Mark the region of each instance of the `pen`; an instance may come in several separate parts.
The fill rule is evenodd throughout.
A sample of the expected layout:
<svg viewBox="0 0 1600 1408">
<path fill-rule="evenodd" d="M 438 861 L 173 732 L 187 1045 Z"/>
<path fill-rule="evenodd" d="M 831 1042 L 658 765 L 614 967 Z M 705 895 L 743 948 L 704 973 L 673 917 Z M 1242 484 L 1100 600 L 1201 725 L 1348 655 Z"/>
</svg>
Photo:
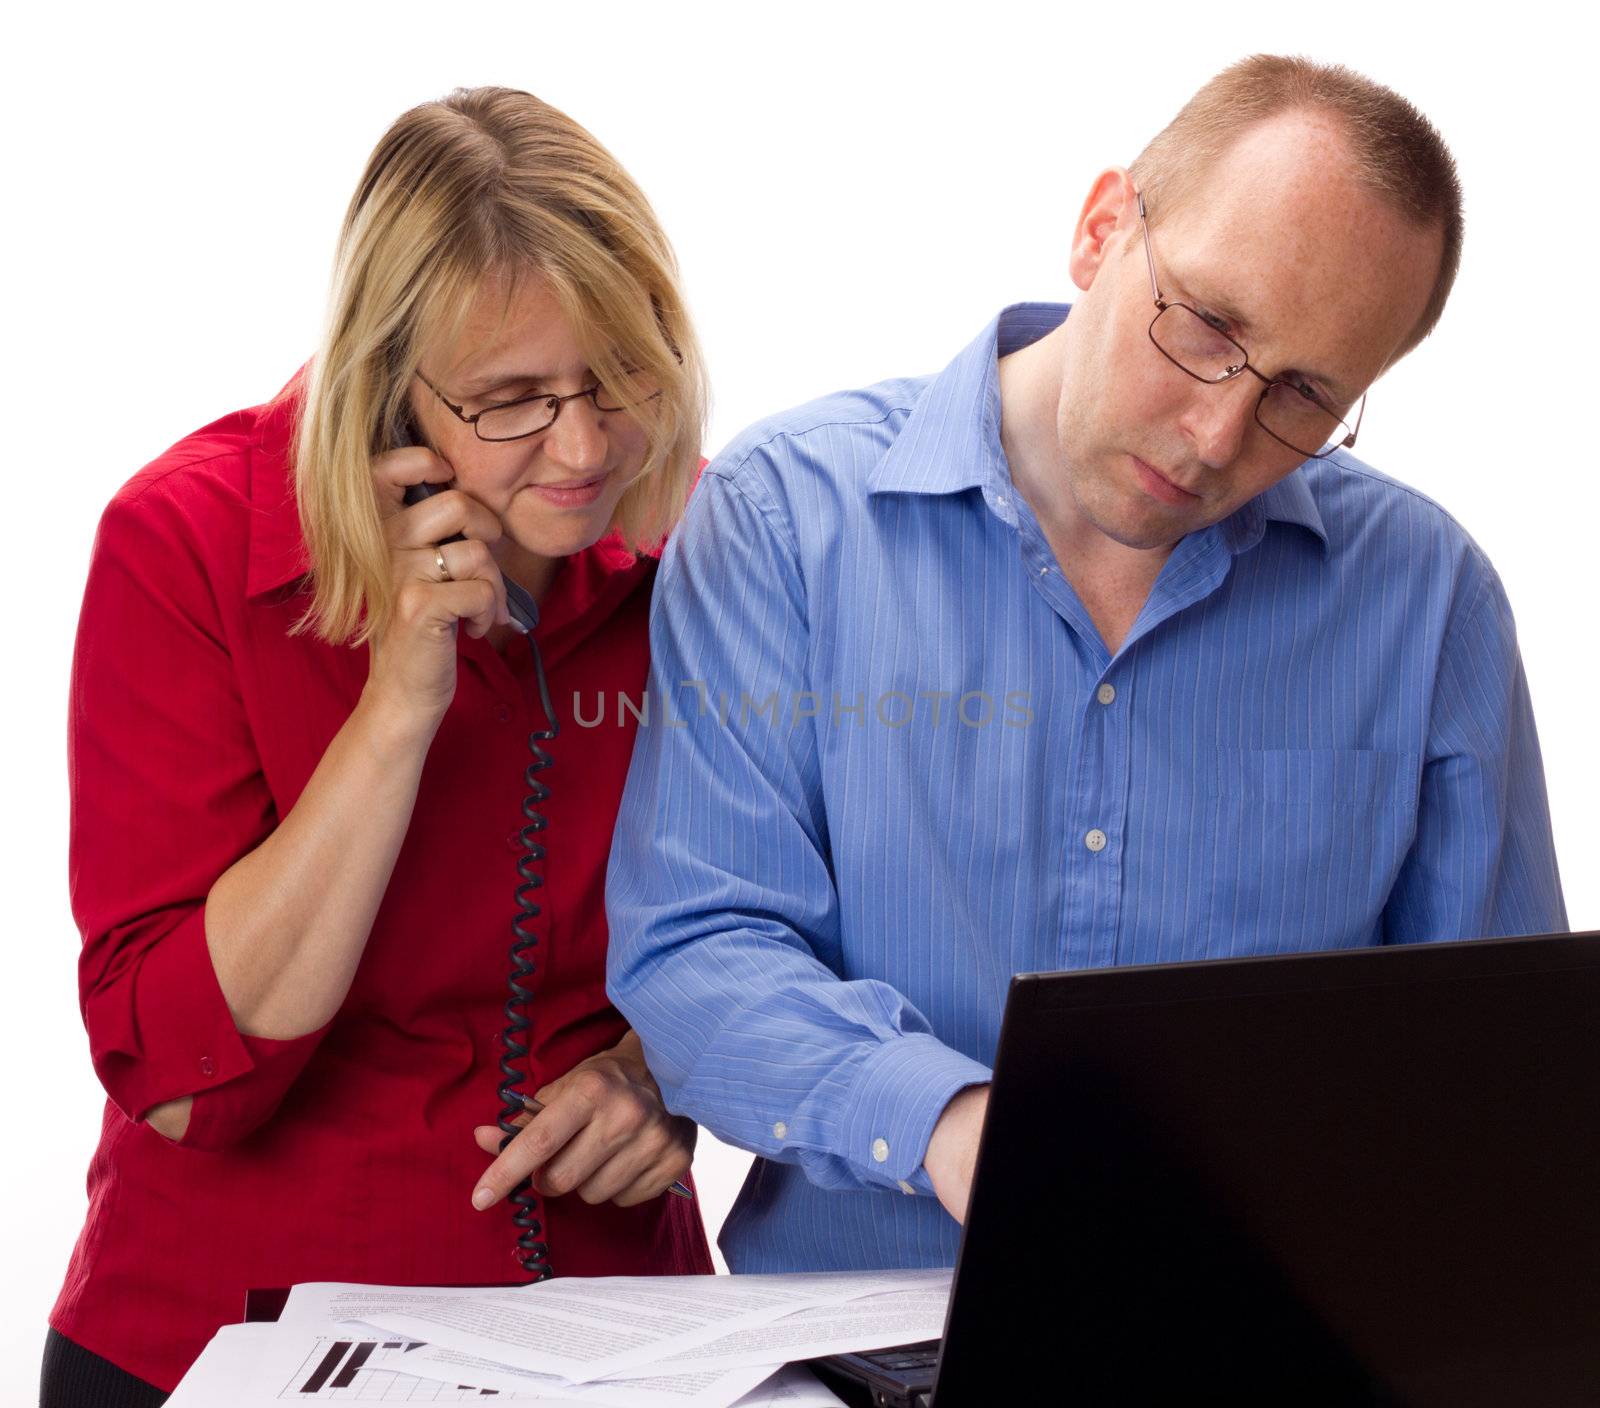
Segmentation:
<svg viewBox="0 0 1600 1408">
<path fill-rule="evenodd" d="M 681 1198 L 693 1199 L 693 1192 L 681 1181 L 674 1181 L 666 1191 Z M 530 1096 L 523 1096 L 522 1101 L 532 1115 L 536 1115 L 542 1112 L 545 1108 L 541 1102 Z"/>
</svg>

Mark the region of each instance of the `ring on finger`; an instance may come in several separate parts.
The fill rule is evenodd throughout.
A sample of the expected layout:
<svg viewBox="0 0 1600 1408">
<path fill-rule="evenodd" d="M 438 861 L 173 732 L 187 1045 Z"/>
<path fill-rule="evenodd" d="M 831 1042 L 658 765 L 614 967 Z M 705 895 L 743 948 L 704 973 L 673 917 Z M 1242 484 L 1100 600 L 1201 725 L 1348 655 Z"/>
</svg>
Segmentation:
<svg viewBox="0 0 1600 1408">
<path fill-rule="evenodd" d="M 450 582 L 454 580 L 446 562 L 442 549 L 442 545 L 435 545 L 435 558 L 442 582 Z"/>
</svg>

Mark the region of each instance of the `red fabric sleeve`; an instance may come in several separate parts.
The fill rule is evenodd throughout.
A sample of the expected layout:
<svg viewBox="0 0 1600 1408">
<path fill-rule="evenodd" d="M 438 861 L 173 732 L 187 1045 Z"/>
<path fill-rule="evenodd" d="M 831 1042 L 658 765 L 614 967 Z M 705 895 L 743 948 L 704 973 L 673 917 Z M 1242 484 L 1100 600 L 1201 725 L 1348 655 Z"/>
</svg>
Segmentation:
<svg viewBox="0 0 1600 1408">
<path fill-rule="evenodd" d="M 102 518 L 91 560 L 74 655 L 68 742 L 71 819 L 69 862 L 72 907 L 84 939 L 79 968 L 80 1002 L 95 1068 L 112 1101 L 134 1121 L 165 1100 L 196 1096 L 184 1147 L 221 1148 L 241 1138 L 271 1114 L 317 1044 L 321 1031 L 286 1042 L 244 1037 L 236 1029 L 209 958 L 204 929 L 204 898 L 221 873 L 265 838 L 277 821 L 235 678 L 222 602 L 242 610 L 247 512 L 219 480 L 179 473 L 141 475 L 115 499 Z M 218 581 L 217 561 L 239 580 Z"/>
</svg>

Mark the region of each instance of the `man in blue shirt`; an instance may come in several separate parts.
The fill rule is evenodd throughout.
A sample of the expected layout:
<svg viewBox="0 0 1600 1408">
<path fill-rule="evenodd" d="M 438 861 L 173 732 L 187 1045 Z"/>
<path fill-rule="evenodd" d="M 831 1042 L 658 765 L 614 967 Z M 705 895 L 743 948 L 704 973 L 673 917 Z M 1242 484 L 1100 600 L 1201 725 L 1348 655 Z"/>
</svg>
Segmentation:
<svg viewBox="0 0 1600 1408">
<path fill-rule="evenodd" d="M 710 464 L 661 566 L 652 615 L 653 717 L 640 732 L 610 868 L 611 993 L 639 1031 L 668 1105 L 759 1156 L 721 1240 L 736 1271 L 952 1263 L 1008 984 L 1012 973 L 1557 930 L 1565 925 L 1536 735 L 1506 596 L 1484 555 L 1447 513 L 1349 454 L 1369 384 L 1432 329 L 1457 268 L 1462 220 L 1453 164 L 1436 132 L 1399 97 L 1346 71 L 1258 57 L 1214 79 L 1129 170 L 1107 169 L 1093 184 L 1071 242 L 1075 305 L 1008 308 L 940 375 L 845 392 L 757 424 Z"/>
</svg>

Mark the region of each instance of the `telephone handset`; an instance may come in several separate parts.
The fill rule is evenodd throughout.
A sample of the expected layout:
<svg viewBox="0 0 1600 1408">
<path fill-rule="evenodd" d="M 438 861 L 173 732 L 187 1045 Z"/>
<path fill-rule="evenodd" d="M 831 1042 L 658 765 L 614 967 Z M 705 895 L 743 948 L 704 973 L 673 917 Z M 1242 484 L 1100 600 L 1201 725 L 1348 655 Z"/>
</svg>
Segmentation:
<svg viewBox="0 0 1600 1408">
<path fill-rule="evenodd" d="M 529 790 L 522 804 L 523 825 L 518 834 L 523 850 L 515 865 L 519 882 L 513 894 L 517 913 L 511 924 L 509 994 L 503 1009 L 507 1023 L 502 1036 L 497 1123 L 503 1135 L 499 1148 L 503 1150 L 520 1129 L 511 1121 L 528 1111 L 521 1088 L 525 1073 L 516 1063 L 529 1055 L 527 1009 L 532 993 L 527 985 L 537 970 L 532 958 L 539 939 L 532 926 L 542 911 L 535 897 L 545 882 L 538 868 L 547 855 L 539 836 L 549 824 L 538 808 L 549 798 L 550 788 L 538 777 L 554 760 L 542 745 L 554 740 L 559 733 L 538 645 L 533 633 L 539 622 L 538 606 L 531 594 L 503 574 L 509 613 L 521 628 L 531 651 L 537 688 L 546 726 L 528 734 L 531 759 L 524 772 L 524 784 Z M 512 1210 L 512 1223 L 518 1229 L 513 1255 L 531 1281 L 541 1281 L 554 1275 L 539 1215 L 539 1199 L 527 1178 L 506 1199 Z M 404 503 L 413 505 L 445 488 L 435 483 L 416 483 L 405 488 Z M 419 443 L 411 425 L 402 425 L 396 447 Z M 464 540 L 457 533 L 443 542 Z"/>
</svg>

